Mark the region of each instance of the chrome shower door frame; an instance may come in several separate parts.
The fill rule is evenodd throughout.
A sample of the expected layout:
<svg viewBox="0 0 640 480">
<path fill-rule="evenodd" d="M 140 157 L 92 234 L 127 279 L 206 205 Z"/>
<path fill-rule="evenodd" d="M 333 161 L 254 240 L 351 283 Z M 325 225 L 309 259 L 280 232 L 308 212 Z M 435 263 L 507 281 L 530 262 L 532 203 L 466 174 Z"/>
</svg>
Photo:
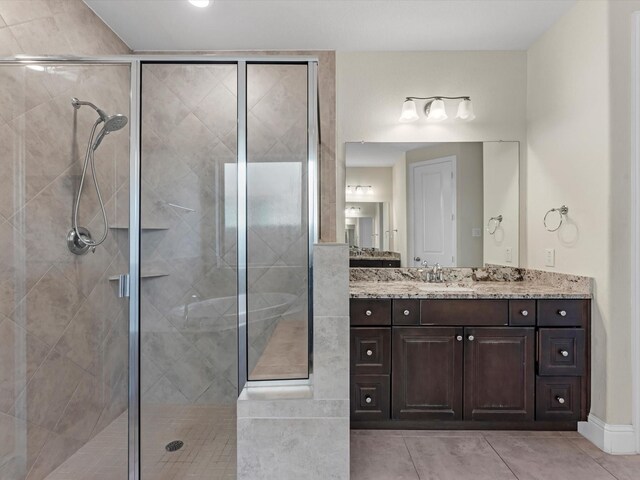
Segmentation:
<svg viewBox="0 0 640 480">
<path fill-rule="evenodd" d="M 238 173 L 237 250 L 238 272 L 238 394 L 247 383 L 288 385 L 310 382 L 313 369 L 313 247 L 318 240 L 319 226 L 319 168 L 320 146 L 318 85 L 318 58 L 311 56 L 230 56 L 208 55 L 157 55 L 96 56 L 92 57 L 60 56 L 21 56 L 0 58 L 0 65 L 17 65 L 26 66 L 32 64 L 67 65 L 111 65 L 130 66 L 130 114 L 129 118 L 130 150 L 129 179 L 130 186 L 129 209 L 129 340 L 128 357 L 129 361 L 128 430 L 128 480 L 137 480 L 141 479 L 140 444 L 141 415 L 140 374 L 140 249 L 141 215 L 141 87 L 142 64 L 150 63 L 236 64 L 238 69 L 238 94 L 237 98 L 238 144 L 237 163 Z M 274 64 L 306 64 L 308 68 L 308 192 L 308 298 L 309 380 L 284 380 L 248 382 L 247 333 L 247 187 L 246 183 L 247 165 L 247 112 L 246 83 L 247 67 L 249 63 Z"/>
</svg>

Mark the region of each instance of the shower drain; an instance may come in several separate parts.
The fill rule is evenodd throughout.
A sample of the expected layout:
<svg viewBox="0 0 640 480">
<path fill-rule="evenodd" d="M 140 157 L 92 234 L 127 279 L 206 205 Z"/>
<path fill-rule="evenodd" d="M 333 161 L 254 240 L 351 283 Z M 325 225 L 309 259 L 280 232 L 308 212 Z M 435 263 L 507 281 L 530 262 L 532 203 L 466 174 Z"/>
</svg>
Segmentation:
<svg viewBox="0 0 640 480">
<path fill-rule="evenodd" d="M 165 448 L 167 452 L 174 452 L 180 449 L 184 446 L 184 442 L 180 440 L 176 440 L 168 443 Z"/>
</svg>

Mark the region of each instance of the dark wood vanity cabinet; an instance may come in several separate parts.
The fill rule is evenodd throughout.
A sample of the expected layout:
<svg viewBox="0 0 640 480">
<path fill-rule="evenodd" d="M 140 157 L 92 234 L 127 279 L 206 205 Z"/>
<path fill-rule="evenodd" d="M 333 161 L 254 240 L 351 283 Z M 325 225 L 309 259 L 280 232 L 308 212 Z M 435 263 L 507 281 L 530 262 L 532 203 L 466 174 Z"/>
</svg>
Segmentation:
<svg viewBox="0 0 640 480">
<path fill-rule="evenodd" d="M 493 428 L 575 428 L 575 421 L 586 419 L 589 407 L 589 346 L 590 300 L 568 300 L 384 299 L 351 299 L 351 370 L 352 378 L 351 419 L 354 427 L 393 428 Z"/>
<path fill-rule="evenodd" d="M 463 328 L 447 327 L 393 327 L 392 390 L 392 418 L 401 419 L 434 420 L 462 420 L 463 388 Z"/>
<path fill-rule="evenodd" d="M 465 329 L 464 398 L 464 420 L 499 421 L 503 420 L 520 421 L 534 419 L 535 345 L 535 329 L 531 327 L 474 327 Z"/>
<path fill-rule="evenodd" d="M 366 259 L 350 258 L 349 263 L 349 267 L 370 268 L 399 268 L 401 265 L 401 261 L 397 259 Z"/>
</svg>

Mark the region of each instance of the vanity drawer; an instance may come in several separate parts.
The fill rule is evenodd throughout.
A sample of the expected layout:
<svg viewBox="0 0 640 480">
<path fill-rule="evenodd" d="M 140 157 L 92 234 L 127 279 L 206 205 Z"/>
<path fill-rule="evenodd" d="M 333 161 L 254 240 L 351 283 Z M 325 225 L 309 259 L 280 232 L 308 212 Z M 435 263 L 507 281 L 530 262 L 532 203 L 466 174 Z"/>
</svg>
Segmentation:
<svg viewBox="0 0 640 480">
<path fill-rule="evenodd" d="M 462 299 L 443 299 L 441 300 L 421 300 L 420 311 L 421 325 L 445 325 L 468 326 L 501 326 L 508 325 L 508 300 L 484 300 Z"/>
<path fill-rule="evenodd" d="M 390 259 L 392 260 L 382 260 L 381 263 L 381 267 L 384 268 L 400 268 L 400 260 Z"/>
<path fill-rule="evenodd" d="M 535 326 L 536 318 L 536 300 L 509 300 L 509 326 Z"/>
<path fill-rule="evenodd" d="M 393 300 L 392 317 L 393 325 L 420 325 L 420 300 L 400 300 Z"/>
<path fill-rule="evenodd" d="M 351 387 L 350 412 L 352 421 L 375 420 L 384 420 L 390 418 L 390 377 L 387 375 L 356 375 L 351 377 Z"/>
<path fill-rule="evenodd" d="M 351 370 L 351 374 L 389 374 L 391 361 L 391 328 L 369 328 L 361 327 L 351 329 L 351 350 L 350 354 Z"/>
<path fill-rule="evenodd" d="M 376 325 L 391 325 L 391 299 L 350 299 L 350 321 L 351 325 L 359 326 Z"/>
<path fill-rule="evenodd" d="M 557 326 L 561 327 L 565 326 L 586 327 L 589 311 L 589 302 L 584 300 L 539 300 L 537 307 L 537 322 L 538 326 Z"/>
<path fill-rule="evenodd" d="M 542 377 L 538 376 L 536 379 L 536 420 L 567 421 L 580 420 L 581 414 L 581 379 L 578 377 Z"/>
<path fill-rule="evenodd" d="M 539 331 L 539 350 L 538 371 L 539 375 L 546 376 L 580 376 L 585 374 L 585 330 L 577 328 L 541 328 Z"/>
</svg>

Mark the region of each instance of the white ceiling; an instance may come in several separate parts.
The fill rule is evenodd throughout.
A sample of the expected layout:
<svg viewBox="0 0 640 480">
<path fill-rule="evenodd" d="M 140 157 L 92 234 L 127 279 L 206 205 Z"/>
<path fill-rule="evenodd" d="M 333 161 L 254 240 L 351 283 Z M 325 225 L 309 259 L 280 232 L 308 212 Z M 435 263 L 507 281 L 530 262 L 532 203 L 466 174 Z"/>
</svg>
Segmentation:
<svg viewBox="0 0 640 480">
<path fill-rule="evenodd" d="M 203 9 L 194 7 L 185 0 L 84 0 L 133 50 L 322 50 L 359 51 L 484 50 L 525 50 L 567 10 L 576 0 L 213 0 L 210 6 Z"/>
</svg>

